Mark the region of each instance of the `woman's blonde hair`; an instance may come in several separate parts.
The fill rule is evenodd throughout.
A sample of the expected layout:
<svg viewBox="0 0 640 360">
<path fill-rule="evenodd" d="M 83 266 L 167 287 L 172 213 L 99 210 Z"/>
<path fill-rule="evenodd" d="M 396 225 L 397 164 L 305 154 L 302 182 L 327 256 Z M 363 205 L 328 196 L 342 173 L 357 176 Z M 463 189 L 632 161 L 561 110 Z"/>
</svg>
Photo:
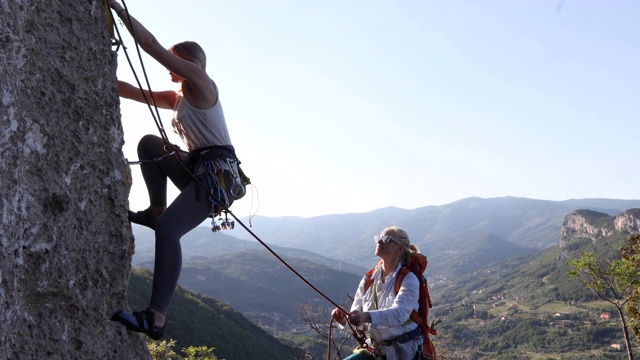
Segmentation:
<svg viewBox="0 0 640 360">
<path fill-rule="evenodd" d="M 421 252 L 418 246 L 410 243 L 409 235 L 405 230 L 400 228 L 396 226 L 392 226 L 384 229 L 380 234 L 386 234 L 391 235 L 395 240 L 399 241 L 404 250 L 403 254 L 400 260 L 403 266 L 408 266 L 410 259 L 410 254 L 415 253 Z"/>
<path fill-rule="evenodd" d="M 206 70 L 206 55 L 204 51 L 201 46 L 197 43 L 192 41 L 186 41 L 175 44 L 168 49 L 173 53 L 188 61 L 192 62 L 200 66 L 204 70 Z"/>
</svg>

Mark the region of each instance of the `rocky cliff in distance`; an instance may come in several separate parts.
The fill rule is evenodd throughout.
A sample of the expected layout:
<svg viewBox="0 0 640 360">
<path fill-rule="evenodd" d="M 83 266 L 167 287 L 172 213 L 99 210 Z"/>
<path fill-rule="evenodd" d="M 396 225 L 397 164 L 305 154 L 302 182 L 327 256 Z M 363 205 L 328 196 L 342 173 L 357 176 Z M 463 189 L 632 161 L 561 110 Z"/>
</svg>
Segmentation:
<svg viewBox="0 0 640 360">
<path fill-rule="evenodd" d="M 621 231 L 628 232 L 631 234 L 640 233 L 640 209 L 630 209 L 615 217 L 614 222 L 614 229 Z"/>
<path fill-rule="evenodd" d="M 37 1 L 29 0 L 13 0 L 0 2 L 0 185 L 0 323 L 0 359 L 149 359 L 143 338 L 108 320 L 114 311 L 127 307 L 126 294 L 133 244 L 131 229 L 126 216 L 129 180 L 121 151 L 123 138 L 116 87 L 116 57 L 111 48 L 104 5 L 101 0 L 72 1 L 68 0 Z"/>
<path fill-rule="evenodd" d="M 613 216 L 595 211 L 589 210 L 577 210 L 566 216 L 562 226 L 561 236 L 559 246 L 561 249 L 566 247 L 577 239 L 587 239 L 595 243 L 599 240 L 612 236 L 616 232 L 634 234 L 640 232 L 640 209 L 630 209 L 616 216 Z"/>
</svg>

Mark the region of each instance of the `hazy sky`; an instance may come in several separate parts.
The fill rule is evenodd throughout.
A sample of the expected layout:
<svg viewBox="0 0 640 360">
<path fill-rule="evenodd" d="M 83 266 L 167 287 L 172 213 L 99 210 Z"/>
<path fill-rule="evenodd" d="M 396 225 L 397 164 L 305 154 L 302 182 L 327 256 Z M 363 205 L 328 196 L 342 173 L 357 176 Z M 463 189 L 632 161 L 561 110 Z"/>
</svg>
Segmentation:
<svg viewBox="0 0 640 360">
<path fill-rule="evenodd" d="M 389 206 L 411 209 L 429 205 L 441 205 L 471 196 L 490 197 L 513 196 L 549 200 L 580 198 L 640 199 L 640 169 L 637 152 L 640 132 L 640 0 L 472 0 L 462 1 L 390 0 L 256 1 L 234 0 L 126 1 L 127 8 L 167 47 L 182 40 L 197 40 L 208 54 L 208 74 L 217 82 L 233 144 L 254 187 L 230 209 L 238 216 L 311 216 L 369 211 Z M 159 133 L 146 105 L 124 100 L 122 106 L 126 158 L 137 160 L 135 148 L 140 136 Z M 142 58 L 153 90 L 175 89 L 167 71 L 149 57 Z M 147 195 L 138 167 L 133 167 L 134 179 L 130 204 L 134 211 L 148 207 Z M 120 80 L 135 82 L 121 48 L 118 55 Z M 124 28 L 119 27 L 138 74 L 142 76 L 133 41 Z M 182 144 L 171 128 L 169 111 L 161 111 L 161 121 L 173 141 Z"/>
</svg>

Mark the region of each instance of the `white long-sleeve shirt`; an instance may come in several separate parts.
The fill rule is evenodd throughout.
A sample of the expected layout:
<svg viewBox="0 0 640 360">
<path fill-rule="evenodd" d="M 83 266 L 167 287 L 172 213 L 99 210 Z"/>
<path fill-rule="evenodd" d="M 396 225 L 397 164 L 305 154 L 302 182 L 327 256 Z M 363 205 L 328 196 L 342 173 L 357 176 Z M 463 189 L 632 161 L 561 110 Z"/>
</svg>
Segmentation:
<svg viewBox="0 0 640 360">
<path fill-rule="evenodd" d="M 360 282 L 351 307 L 351 311 L 357 310 L 367 312 L 371 315 L 371 323 L 368 330 L 371 338 L 374 342 L 388 340 L 413 330 L 418 326 L 413 321 L 405 325 L 413 310 L 418 310 L 419 290 L 419 282 L 416 276 L 411 272 L 407 273 L 396 296 L 394 287 L 398 273 L 401 268 L 399 263 L 395 270 L 382 281 L 382 268 L 378 267 L 372 275 L 373 283 L 365 293 L 365 287 L 366 275 Z M 388 360 L 410 360 L 414 358 L 418 348 L 422 343 L 422 337 L 402 344 L 395 343 L 390 346 L 384 347 Z M 377 293 L 377 308 L 374 299 L 374 288 Z"/>
</svg>

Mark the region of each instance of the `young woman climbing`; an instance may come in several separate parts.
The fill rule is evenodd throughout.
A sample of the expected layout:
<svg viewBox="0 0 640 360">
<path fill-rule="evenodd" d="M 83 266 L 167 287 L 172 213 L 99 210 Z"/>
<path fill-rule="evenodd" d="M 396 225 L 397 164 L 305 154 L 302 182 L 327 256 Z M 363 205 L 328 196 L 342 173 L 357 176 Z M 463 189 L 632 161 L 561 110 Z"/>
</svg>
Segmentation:
<svg viewBox="0 0 640 360">
<path fill-rule="evenodd" d="M 216 84 L 206 73 L 206 54 L 197 43 L 190 41 L 181 42 L 167 49 L 139 22 L 115 0 L 108 0 L 108 4 L 122 21 L 141 49 L 169 70 L 172 81 L 180 85 L 177 90 L 154 92 L 140 89 L 122 81 L 118 81 L 118 92 L 121 97 L 153 105 L 161 108 L 174 110 L 172 125 L 186 145 L 188 153 L 182 152 L 163 137 L 148 134 L 142 138 L 137 149 L 141 165 L 141 171 L 149 194 L 150 206 L 145 210 L 135 212 L 129 211 L 130 222 L 143 225 L 155 230 L 155 260 L 151 299 L 147 310 L 134 312 L 120 311 L 113 315 L 112 320 L 122 323 L 130 330 L 144 333 L 153 339 L 159 339 L 164 335 L 167 311 L 181 271 L 182 261 L 180 238 L 185 234 L 203 222 L 207 217 L 218 214 L 244 193 L 244 184 L 240 181 L 238 161 L 230 139 Z M 181 192 L 174 201 L 167 206 L 166 192 L 168 178 Z"/>
</svg>

